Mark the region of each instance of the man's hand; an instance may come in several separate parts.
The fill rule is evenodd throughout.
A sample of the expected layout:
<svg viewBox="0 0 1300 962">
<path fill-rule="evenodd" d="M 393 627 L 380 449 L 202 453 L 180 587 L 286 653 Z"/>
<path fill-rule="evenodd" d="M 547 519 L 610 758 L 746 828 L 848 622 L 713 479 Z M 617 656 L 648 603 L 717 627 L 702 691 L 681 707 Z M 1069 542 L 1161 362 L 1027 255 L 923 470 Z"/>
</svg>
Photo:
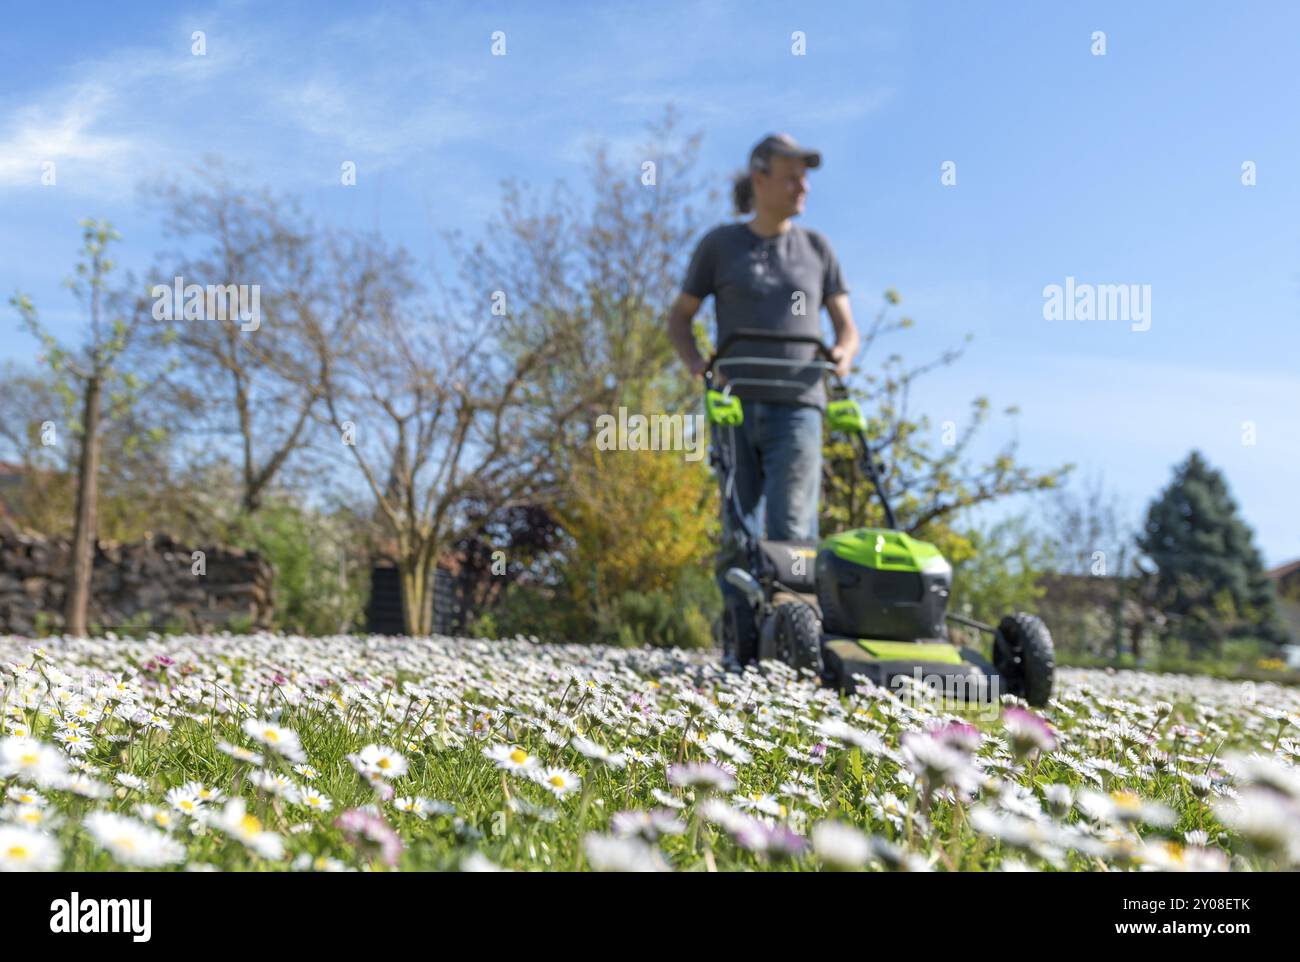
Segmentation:
<svg viewBox="0 0 1300 962">
<path fill-rule="evenodd" d="M 848 377 L 851 369 L 852 361 L 852 354 L 844 347 L 837 344 L 830 349 L 830 355 L 835 363 L 835 374 L 842 380 Z"/>
<path fill-rule="evenodd" d="M 852 318 L 852 314 L 847 294 L 842 293 L 832 296 L 827 302 L 827 309 L 831 318 L 837 342 L 830 352 L 836 364 L 836 374 L 842 379 L 846 378 L 850 371 L 853 359 L 860 347 L 860 338 Z"/>
</svg>

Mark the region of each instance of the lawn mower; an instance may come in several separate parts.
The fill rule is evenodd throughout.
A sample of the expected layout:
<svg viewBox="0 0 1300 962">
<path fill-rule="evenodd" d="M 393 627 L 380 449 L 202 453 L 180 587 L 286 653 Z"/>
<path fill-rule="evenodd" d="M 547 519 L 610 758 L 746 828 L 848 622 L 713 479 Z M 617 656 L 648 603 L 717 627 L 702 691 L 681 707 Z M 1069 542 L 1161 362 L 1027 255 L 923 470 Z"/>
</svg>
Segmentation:
<svg viewBox="0 0 1300 962">
<path fill-rule="evenodd" d="M 1036 616 L 1019 612 L 1006 615 L 996 627 L 947 612 L 953 569 L 935 546 L 900 531 L 882 482 L 886 470 L 867 440 L 865 416 L 837 374 L 829 351 L 817 337 L 745 328 L 730 334 L 709 361 L 705 373 L 706 417 L 714 429 L 710 460 L 723 484 L 724 510 L 729 512 L 747 565 L 728 568 L 723 578 L 740 592 L 755 614 L 758 660 L 775 659 L 813 674 L 823 683 L 851 691 L 858 675 L 877 685 L 897 691 L 908 677 L 957 700 L 986 702 L 1008 693 L 1042 707 L 1052 694 L 1055 646 L 1045 623 Z M 848 530 L 813 541 L 773 541 L 750 529 L 735 489 L 735 428 L 743 423 L 743 407 L 733 389 L 748 384 L 805 389 L 809 377 L 829 379 L 828 426 L 851 436 L 865 476 L 879 499 L 886 526 Z M 816 346 L 812 359 L 735 356 L 731 350 L 742 341 L 805 343 Z M 992 636 L 991 659 L 971 647 L 959 647 L 949 636 L 950 621 Z M 734 618 L 724 618 L 723 631 L 737 631 Z M 768 372 L 785 366 L 790 377 L 768 376 Z"/>
</svg>

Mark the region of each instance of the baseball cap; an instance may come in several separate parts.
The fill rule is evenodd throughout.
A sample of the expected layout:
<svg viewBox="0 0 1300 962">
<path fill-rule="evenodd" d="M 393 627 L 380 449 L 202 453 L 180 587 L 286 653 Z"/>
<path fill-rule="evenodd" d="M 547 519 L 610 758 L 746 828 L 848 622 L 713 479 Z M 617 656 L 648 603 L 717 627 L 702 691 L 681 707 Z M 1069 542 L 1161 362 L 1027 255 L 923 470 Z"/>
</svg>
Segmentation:
<svg viewBox="0 0 1300 962">
<path fill-rule="evenodd" d="M 749 166 L 751 170 L 762 167 L 773 155 L 780 155 L 801 158 L 810 169 L 821 166 L 821 152 L 801 147 L 790 135 L 783 133 L 766 135 L 751 151 Z"/>
</svg>

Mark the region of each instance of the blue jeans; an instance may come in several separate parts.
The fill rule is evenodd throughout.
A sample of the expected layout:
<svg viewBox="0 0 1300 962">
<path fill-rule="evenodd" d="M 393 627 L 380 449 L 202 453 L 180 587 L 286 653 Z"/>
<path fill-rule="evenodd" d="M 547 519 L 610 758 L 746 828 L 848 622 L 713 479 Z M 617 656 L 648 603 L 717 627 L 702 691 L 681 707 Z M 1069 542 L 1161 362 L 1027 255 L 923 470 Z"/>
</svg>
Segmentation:
<svg viewBox="0 0 1300 962">
<path fill-rule="evenodd" d="M 822 460 L 823 413 L 819 408 L 795 404 L 742 400 L 743 424 L 735 429 L 713 426 L 712 442 L 730 444 L 736 498 L 749 530 L 758 537 L 773 540 L 818 539 L 818 515 Z M 739 590 L 724 581 L 725 571 L 734 566 L 749 570 L 749 561 L 741 543 L 733 502 L 726 488 L 727 478 L 721 477 L 722 539 L 715 570 L 724 605 L 724 618 L 733 618 L 735 653 L 743 662 L 756 657 L 757 633 L 751 609 Z"/>
</svg>

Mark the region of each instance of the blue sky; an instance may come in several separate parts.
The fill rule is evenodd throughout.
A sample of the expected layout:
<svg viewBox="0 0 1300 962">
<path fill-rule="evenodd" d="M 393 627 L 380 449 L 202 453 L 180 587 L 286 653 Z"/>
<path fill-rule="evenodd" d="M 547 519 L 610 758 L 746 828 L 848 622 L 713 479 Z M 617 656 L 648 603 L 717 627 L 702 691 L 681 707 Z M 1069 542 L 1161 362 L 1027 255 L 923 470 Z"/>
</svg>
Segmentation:
<svg viewBox="0 0 1300 962">
<path fill-rule="evenodd" d="M 257 183 L 300 193 L 325 222 L 379 229 L 423 258 L 438 253 L 438 232 L 454 226 L 472 234 L 496 207 L 502 177 L 583 184 L 589 143 L 602 138 L 626 153 L 670 101 L 688 129 L 704 130 L 703 165 L 725 176 L 764 132 L 783 129 L 825 153 L 825 168 L 814 172 L 805 223 L 824 232 L 839 252 L 860 320 L 873 312 L 885 287 L 897 287 L 918 326 L 891 346 L 917 360 L 973 332 L 975 339 L 962 362 L 918 386 L 914 402 L 936 422 L 960 418 L 975 393 L 1023 409 L 1016 423 L 989 429 L 989 448 L 1016 431 L 1026 463 L 1044 467 L 1069 461 L 1104 477 L 1135 517 L 1192 446 L 1222 469 L 1270 564 L 1300 557 L 1294 493 L 1300 486 L 1300 216 L 1300 78 L 1293 67 L 1300 8 L 1290 4 L 930 3 L 506 4 L 29 4 L 10 10 L 0 48 L 0 292 L 30 292 L 46 320 L 65 335 L 79 329 L 75 304 L 59 284 L 74 264 L 81 216 L 110 217 L 125 234 L 122 261 L 140 271 L 162 246 L 155 223 L 136 201 L 136 186 L 219 154 Z M 1138 332 L 1123 321 L 1044 321 L 1042 288 L 1070 276 L 1082 283 L 1151 285 L 1151 329 Z M 1 327 L 0 358 L 34 359 L 37 349 L 10 314 Z M 341 161 L 358 162 L 358 187 L 337 186 Z M 507 56 L 490 57 L 490 34 L 505 31 Z M 43 160 L 57 163 L 57 186 L 40 185 Z M 192 31 L 206 32 L 207 56 L 190 55 Z M 1256 163 L 1258 184 L 1241 185 L 1242 162 Z M 794 30 L 806 33 L 806 56 L 790 55 Z M 940 183 L 942 162 L 956 162 L 956 186 Z M 1091 54 L 1093 31 L 1106 32 L 1106 55 Z M 1243 422 L 1253 422 L 1257 443 L 1243 444 Z"/>
</svg>

